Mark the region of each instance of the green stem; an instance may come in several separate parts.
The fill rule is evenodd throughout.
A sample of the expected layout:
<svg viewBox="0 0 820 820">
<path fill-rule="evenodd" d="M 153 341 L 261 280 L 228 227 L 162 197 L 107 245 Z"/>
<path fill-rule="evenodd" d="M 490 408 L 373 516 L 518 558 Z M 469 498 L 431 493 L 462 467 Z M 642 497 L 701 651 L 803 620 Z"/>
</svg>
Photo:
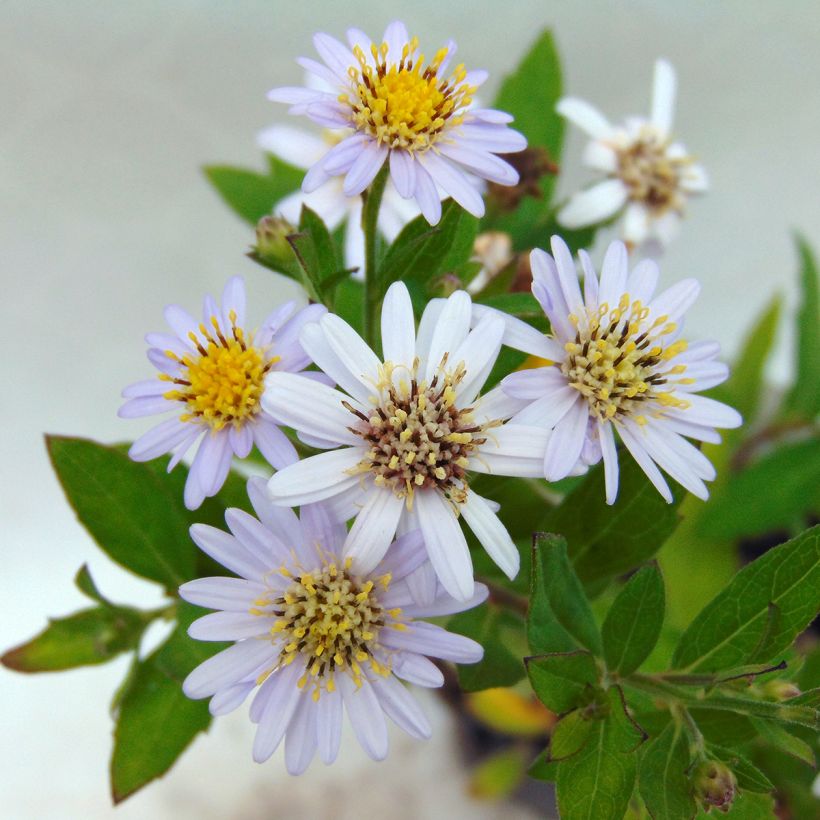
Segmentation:
<svg viewBox="0 0 820 820">
<path fill-rule="evenodd" d="M 380 207 L 388 175 L 388 167 L 386 162 L 373 181 L 369 189 L 363 193 L 362 225 L 365 241 L 365 276 L 364 285 L 365 291 L 363 324 L 365 340 L 372 347 L 376 344 L 376 314 L 381 290 L 377 276 L 376 253 L 377 226 Z"/>
</svg>

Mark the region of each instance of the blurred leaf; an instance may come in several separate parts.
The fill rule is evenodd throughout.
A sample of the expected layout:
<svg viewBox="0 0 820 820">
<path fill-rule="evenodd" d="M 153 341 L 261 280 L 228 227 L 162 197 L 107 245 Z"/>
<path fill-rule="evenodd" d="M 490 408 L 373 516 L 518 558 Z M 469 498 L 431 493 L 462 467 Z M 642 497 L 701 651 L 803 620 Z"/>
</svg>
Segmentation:
<svg viewBox="0 0 820 820">
<path fill-rule="evenodd" d="M 739 473 L 733 475 L 722 491 L 719 499 L 703 508 L 700 525 L 704 537 L 730 539 L 788 528 L 808 514 L 820 510 L 820 438 L 815 438 L 781 445 Z"/>
<path fill-rule="evenodd" d="M 522 749 L 515 747 L 508 747 L 497 752 L 481 761 L 473 771 L 470 778 L 469 790 L 472 796 L 480 800 L 496 800 L 510 795 L 517 787 L 523 779 L 526 772 L 527 764 L 526 754 Z"/>
<path fill-rule="evenodd" d="M 465 700 L 467 710 L 478 720 L 498 733 L 519 737 L 539 737 L 545 735 L 553 725 L 555 717 L 547 708 L 530 693 L 523 694 L 515 688 L 497 687 L 467 694 Z"/>
<path fill-rule="evenodd" d="M 342 281 L 336 288 L 334 296 L 334 311 L 356 330 L 359 334 L 363 333 L 364 286 L 362 282 L 348 278 Z"/>
<path fill-rule="evenodd" d="M 167 676 L 157 665 L 157 652 L 139 663 L 120 701 L 114 734 L 114 746 L 110 769 L 112 797 L 115 803 L 119 803 L 150 782 L 167 772 L 179 756 L 199 732 L 207 729 L 211 720 L 207 701 L 191 701 L 183 693 L 179 682 Z"/>
<path fill-rule="evenodd" d="M 672 659 L 674 668 L 690 671 L 718 671 L 743 664 L 767 661 L 786 649 L 815 616 L 820 606 L 820 525 L 771 550 L 741 570 L 728 585 L 695 619 L 682 636 Z"/>
<path fill-rule="evenodd" d="M 820 717 L 817 710 L 809 706 L 792 705 L 788 702 L 777 702 L 757 700 L 747 698 L 716 694 L 697 700 L 697 707 L 701 710 L 707 710 L 712 709 L 731 712 L 752 717 L 758 717 L 783 723 L 805 726 L 815 730 L 820 729 Z"/>
<path fill-rule="evenodd" d="M 549 578 L 545 562 L 547 555 L 540 547 L 540 535 L 536 533 L 532 540 L 530 593 L 527 620 L 527 640 L 532 654 L 541 654 L 574 650 L 578 646 L 570 633 L 565 629 L 554 614 L 547 590 L 547 585 Z"/>
<path fill-rule="evenodd" d="M 636 755 L 632 753 L 645 737 L 626 713 L 619 687 L 611 687 L 607 694 L 609 713 L 605 718 L 595 721 L 588 741 L 578 753 L 558 764 L 557 783 L 557 795 L 560 817 L 565 820 L 622 820 L 632 795 L 636 777 Z"/>
<path fill-rule="evenodd" d="M 322 218 L 307 206 L 303 204 L 300 217 L 299 232 L 289 236 L 288 241 L 293 249 L 302 271 L 301 281 L 311 300 L 318 302 L 329 301 L 325 286 L 328 281 L 337 279 L 337 274 L 343 269 L 332 238 Z"/>
<path fill-rule="evenodd" d="M 603 468 L 601 464 L 592 469 L 577 488 L 567 496 L 561 504 L 548 512 L 539 525 L 539 529 L 561 533 L 567 540 L 569 557 L 577 574 L 585 584 L 622 574 L 651 558 L 678 524 L 677 503 L 667 504 L 631 457 L 622 454 L 621 460 L 618 497 L 614 505 L 606 505 Z"/>
<path fill-rule="evenodd" d="M 738 713 L 700 710 L 693 706 L 689 711 L 706 740 L 726 746 L 742 746 L 753 740 L 757 736 L 757 732 L 749 717 Z"/>
<path fill-rule="evenodd" d="M 563 717 L 555 727 L 550 738 L 550 742 L 547 752 L 547 761 L 561 761 L 579 752 L 588 741 L 595 722 L 581 709 L 575 709 Z"/>
<path fill-rule="evenodd" d="M 84 439 L 47 435 L 46 440 L 52 463 L 69 501 L 82 524 L 104 552 L 115 561 L 136 574 L 164 585 L 167 589 L 175 591 L 180 584 L 194 576 L 195 548 L 188 534 L 188 521 L 182 511 L 181 497 L 172 492 L 169 482 L 163 481 L 148 465 L 132 461 L 119 449 Z"/>
<path fill-rule="evenodd" d="M 805 240 L 798 236 L 797 241 L 801 264 L 801 303 L 797 317 L 797 326 L 795 378 L 794 386 L 784 401 L 784 411 L 810 420 L 814 419 L 820 411 L 820 354 L 820 284 L 817 264 L 811 249 Z"/>
<path fill-rule="evenodd" d="M 7 651 L 2 657 L 2 662 L 7 668 L 26 673 L 59 671 L 107 662 L 123 652 L 136 647 L 147 623 L 137 610 L 121 607 L 100 606 L 79 611 L 65 618 L 51 619 L 45 630 L 26 643 Z"/>
<path fill-rule="evenodd" d="M 488 603 L 453 616 L 447 623 L 448 630 L 471 638 L 484 646 L 484 657 L 478 664 L 458 665 L 459 683 L 466 693 L 496 687 L 510 686 L 523 678 L 525 673 L 522 657 L 525 649 L 524 624 L 520 618 L 511 612 Z M 510 650 L 516 643 L 520 643 L 522 652 L 517 655 Z"/>
<path fill-rule="evenodd" d="M 659 735 L 647 744 L 640 758 L 638 777 L 640 794 L 651 817 L 664 820 L 692 820 L 697 810 L 692 794 L 692 787 L 687 774 L 690 764 L 689 742 L 679 723 L 672 721 Z"/>
<path fill-rule="evenodd" d="M 165 674 L 181 683 L 194 668 L 213 655 L 229 646 L 228 643 L 213 641 L 199 641 L 188 636 L 187 631 L 193 621 L 206 614 L 208 611 L 179 599 L 176 606 L 177 622 L 174 630 L 154 655 L 156 666 Z"/>
<path fill-rule="evenodd" d="M 400 280 L 419 279 L 426 283 L 443 273 L 454 271 L 468 261 L 473 252 L 473 246 L 478 226 L 478 220 L 449 198 L 442 204 L 442 215 L 438 225 L 431 227 L 424 216 L 419 216 L 406 225 L 389 248 L 379 270 L 379 280 L 382 293 L 392 282 Z"/>
<path fill-rule="evenodd" d="M 748 760 L 735 751 L 712 744 L 709 748 L 716 758 L 727 764 L 734 774 L 737 780 L 738 786 L 742 789 L 758 793 L 767 793 L 773 791 L 774 786 L 764 773 Z"/>
<path fill-rule="evenodd" d="M 609 610 L 602 628 L 604 656 L 609 670 L 624 676 L 636 670 L 651 652 L 657 641 L 663 624 L 665 597 L 663 579 L 656 564 L 650 564 L 637 571 L 622 588 Z"/>
<path fill-rule="evenodd" d="M 544 30 L 513 73 L 504 79 L 494 104 L 495 108 L 509 113 L 515 118 L 512 127 L 526 135 L 529 149 L 544 149 L 552 163 L 560 163 L 564 136 L 564 121 L 555 110 L 556 103 L 562 95 L 562 75 L 560 59 L 551 31 Z M 556 177 L 552 174 L 545 174 L 540 180 L 541 198 L 526 197 L 514 212 L 495 217 L 491 214 L 483 221 L 482 230 L 495 229 L 510 232 L 516 250 L 544 245 L 550 237 L 546 230 L 552 208 L 551 203 Z"/>
<path fill-rule="evenodd" d="M 580 582 L 569 561 L 567 554 L 567 545 L 564 537 L 548 534 L 538 534 L 536 538 L 536 549 L 540 551 L 543 568 L 544 589 L 553 613 L 560 624 L 579 643 L 597 655 L 602 655 L 601 637 L 589 603 Z"/>
<path fill-rule="evenodd" d="M 104 606 L 113 606 L 113 604 L 101 594 L 92 578 L 87 564 L 83 564 L 75 576 L 74 581 L 77 588 L 88 598 Z"/>
<path fill-rule="evenodd" d="M 274 205 L 290 193 L 299 189 L 304 174 L 304 170 L 296 169 L 269 154 L 268 160 L 269 168 L 266 174 L 228 166 L 207 166 L 203 169 L 207 178 L 225 202 L 244 220 L 254 225 L 263 217 L 271 213 Z"/>
<path fill-rule="evenodd" d="M 752 725 L 763 741 L 783 751 L 791 757 L 801 761 L 814 768 L 816 764 L 814 751 L 810 745 L 790 732 L 785 728 L 775 723 L 757 718 L 752 718 Z"/>
<path fill-rule="evenodd" d="M 525 658 L 527 673 L 534 692 L 549 709 L 557 714 L 562 714 L 580 705 L 585 705 L 590 702 L 599 681 L 599 672 L 594 658 L 589 652 L 579 650 L 568 653 L 555 653 Z"/>
</svg>

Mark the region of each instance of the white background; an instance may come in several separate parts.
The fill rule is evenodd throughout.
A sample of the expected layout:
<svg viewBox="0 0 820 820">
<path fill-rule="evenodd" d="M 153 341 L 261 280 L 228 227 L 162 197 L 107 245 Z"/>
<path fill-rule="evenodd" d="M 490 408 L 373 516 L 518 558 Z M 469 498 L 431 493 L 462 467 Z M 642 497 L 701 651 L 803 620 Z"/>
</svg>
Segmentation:
<svg viewBox="0 0 820 820">
<path fill-rule="evenodd" d="M 378 34 L 395 13 L 388 3 L 250 2 L 6 2 L 0 8 L 0 308 L 5 335 L 0 512 L 3 553 L 1 647 L 7 647 L 41 629 L 46 615 L 61 615 L 82 604 L 70 578 L 87 561 L 104 591 L 116 599 L 152 605 L 156 593 L 109 564 L 76 523 L 49 468 L 41 438 L 43 431 L 85 435 L 108 441 L 132 438 L 143 428 L 115 418 L 121 386 L 149 375 L 141 336 L 162 326 L 161 308 L 173 300 L 195 309 L 204 290 L 218 291 L 231 273 L 245 274 L 253 299 L 250 313 L 258 320 L 288 292 L 273 277 L 243 258 L 251 234 L 212 194 L 198 167 L 208 161 L 262 167 L 254 132 L 286 114 L 264 99 L 269 87 L 301 81 L 294 57 L 311 54 L 310 35 L 317 28 L 341 36 L 347 24 Z M 795 260 L 790 232 L 797 227 L 820 246 L 820 109 L 818 96 L 820 9 L 814 2 L 441 3 L 418 0 L 400 9 L 429 52 L 454 36 L 466 65 L 491 69 L 490 93 L 543 26 L 554 25 L 564 57 L 568 90 L 595 103 L 612 118 L 647 111 L 653 60 L 666 55 L 679 70 L 678 134 L 711 173 L 713 191 L 693 204 L 681 237 L 662 260 L 664 282 L 695 275 L 704 283 L 702 297 L 689 316 L 689 335 L 717 337 L 732 354 L 744 329 L 777 289 L 785 294 L 789 311 L 794 303 Z M 430 700 L 439 730 L 425 747 L 398 737 L 390 761 L 372 766 L 348 738 L 343 761 L 330 771 L 317 764 L 301 780 L 288 779 L 278 758 L 259 768 L 250 759 L 251 731 L 243 712 L 223 720 L 195 745 L 175 771 L 115 812 L 118 818 L 321 818 L 386 813 L 393 817 L 510 816 L 506 809 L 468 805 L 448 715 Z M 0 814 L 7 819 L 112 817 L 105 779 L 110 740 L 107 704 L 125 663 L 65 674 L 28 677 L 1 671 Z M 564 190 L 587 178 L 576 169 L 582 140 L 573 133 Z M 787 377 L 790 339 L 782 337 L 770 375 L 779 384 Z"/>
</svg>

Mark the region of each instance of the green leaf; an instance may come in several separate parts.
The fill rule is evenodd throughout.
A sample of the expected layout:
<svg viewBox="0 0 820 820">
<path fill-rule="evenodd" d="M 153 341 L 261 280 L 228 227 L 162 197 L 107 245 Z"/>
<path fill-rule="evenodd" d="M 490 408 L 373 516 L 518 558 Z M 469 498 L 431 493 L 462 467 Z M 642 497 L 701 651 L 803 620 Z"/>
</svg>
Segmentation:
<svg viewBox="0 0 820 820">
<path fill-rule="evenodd" d="M 735 751 L 715 745 L 710 745 L 709 749 L 717 758 L 727 764 L 734 774 L 741 789 L 759 793 L 767 793 L 774 790 L 774 786 L 764 773 L 747 759 Z"/>
<path fill-rule="evenodd" d="M 557 789 L 558 808 L 562 820 L 622 820 L 632 795 L 636 776 L 636 756 L 633 751 L 645 737 L 625 712 L 621 693 L 618 687 L 611 687 L 607 695 L 610 710 L 606 718 L 595 721 L 587 742 L 580 752 L 558 764 Z"/>
<path fill-rule="evenodd" d="M 493 106 L 514 116 L 513 127 L 526 135 L 529 149 L 544 149 L 552 162 L 559 163 L 564 139 L 564 122 L 554 108 L 562 95 L 562 74 L 560 60 L 552 34 L 549 30 L 544 30 L 512 74 L 505 78 Z M 488 217 L 481 229 L 491 227 L 511 233 L 516 250 L 538 246 L 547 242 L 550 235 L 545 229 L 550 220 L 551 203 L 556 177 L 548 173 L 539 180 L 541 198 L 526 197 L 514 212 L 495 219 Z"/>
<path fill-rule="evenodd" d="M 731 478 L 721 492 L 720 502 L 704 506 L 700 526 L 705 537 L 715 539 L 730 539 L 788 528 L 820 509 L 820 438 L 815 437 L 802 441 L 783 444 Z"/>
<path fill-rule="evenodd" d="M 618 499 L 613 505 L 606 505 L 603 469 L 600 465 L 592 470 L 575 490 L 568 495 L 560 505 L 547 513 L 538 529 L 560 533 L 567 539 L 569 557 L 580 579 L 586 584 L 623 574 L 651 558 L 678 524 L 677 504 L 667 504 L 630 456 L 621 455 Z"/>
<path fill-rule="evenodd" d="M 173 493 L 170 483 L 162 480 L 150 466 L 132 461 L 118 448 L 106 446 L 86 439 L 47 435 L 46 440 L 52 463 L 69 501 L 80 521 L 102 550 L 118 563 L 136 574 L 160 583 L 172 591 L 194 575 L 195 548 L 188 534 L 188 521 L 182 510 L 181 496 Z"/>
<path fill-rule="evenodd" d="M 511 612 L 488 603 L 453 616 L 447 623 L 447 630 L 472 638 L 484 647 L 484 658 L 478 663 L 458 666 L 459 682 L 463 691 L 472 692 L 495 687 L 511 686 L 523 678 L 525 673 L 522 657 L 525 644 L 523 621 Z M 509 648 L 519 643 L 523 652 L 515 655 Z"/>
<path fill-rule="evenodd" d="M 389 249 L 379 269 L 380 290 L 383 294 L 392 282 L 400 280 L 418 279 L 427 282 L 444 273 L 454 271 L 466 262 L 472 254 L 474 242 L 478 227 L 478 220 L 449 198 L 442 204 L 442 216 L 437 226 L 431 227 L 423 216 L 419 216 L 404 227 Z"/>
<path fill-rule="evenodd" d="M 113 604 L 100 593 L 91 575 L 87 564 L 83 564 L 75 576 L 74 581 L 77 588 L 88 598 L 104 606 L 113 606 Z"/>
<path fill-rule="evenodd" d="M 228 166 L 207 166 L 203 169 L 206 177 L 229 207 L 244 220 L 254 225 L 263 217 L 271 213 L 274 205 L 287 195 L 300 187 L 304 172 L 286 164 L 272 156 L 268 156 L 269 169 L 266 174 Z"/>
<path fill-rule="evenodd" d="M 582 645 L 598 656 L 602 653 L 601 638 L 590 606 L 581 584 L 568 559 L 566 541 L 563 537 L 549 534 L 538 534 L 536 547 L 541 553 L 540 560 L 543 566 L 544 589 L 553 613 L 563 628 Z"/>
<path fill-rule="evenodd" d="M 741 570 L 718 596 L 702 610 L 682 636 L 673 656 L 673 668 L 689 671 L 718 671 L 747 663 L 756 663 L 770 660 L 787 648 L 815 616 L 820 606 L 820 525 L 771 550 Z"/>
<path fill-rule="evenodd" d="M 302 271 L 301 281 L 310 298 L 317 302 L 328 301 L 325 284 L 335 279 L 342 268 L 333 240 L 322 219 L 307 206 L 303 204 L 300 217 L 299 232 L 287 237 L 296 256 Z"/>
<path fill-rule="evenodd" d="M 561 761 L 572 756 L 577 753 L 586 745 L 595 724 L 583 709 L 575 709 L 567 714 L 557 723 L 552 732 L 546 758 L 547 761 Z"/>
<path fill-rule="evenodd" d="M 530 682 L 537 697 L 552 711 L 558 714 L 564 713 L 580 705 L 586 705 L 593 699 L 600 675 L 594 657 L 588 652 L 579 650 L 572 652 L 532 656 L 525 659 L 525 663 Z"/>
<path fill-rule="evenodd" d="M 348 278 L 342 281 L 336 288 L 334 296 L 334 311 L 349 324 L 361 335 L 363 331 L 364 286 L 362 282 Z"/>
<path fill-rule="evenodd" d="M 119 803 L 150 782 L 167 772 L 179 756 L 199 732 L 207 729 L 211 719 L 206 701 L 192 701 L 185 696 L 178 681 L 167 676 L 158 666 L 156 653 L 139 663 L 119 703 L 110 770 L 112 796 L 115 803 Z"/>
<path fill-rule="evenodd" d="M 752 724 L 763 741 L 781 750 L 790 756 L 805 763 L 814 768 L 816 764 L 815 755 L 811 746 L 802 739 L 797 737 L 785 728 L 775 723 L 757 718 L 752 718 Z"/>
<path fill-rule="evenodd" d="M 107 662 L 118 655 L 137 646 L 146 624 L 139 611 L 122 607 L 100 606 L 79 611 L 65 618 L 51 619 L 45 630 L 29 641 L 6 652 L 1 659 L 4 666 L 15 671 L 29 673 L 58 671 Z"/>
<path fill-rule="evenodd" d="M 638 777 L 640 794 L 651 817 L 660 820 L 691 820 L 697 811 L 687 773 L 690 766 L 690 756 L 688 740 L 679 723 L 672 720 L 659 735 L 647 744 L 640 758 Z"/>
<path fill-rule="evenodd" d="M 816 730 L 820 729 L 820 716 L 817 709 L 809 706 L 793 705 L 788 702 L 775 702 L 723 695 L 718 694 L 697 700 L 696 704 L 699 710 L 711 710 L 728 711 L 743 715 L 763 718 L 789 724 L 800 725 Z"/>
<path fill-rule="evenodd" d="M 797 357 L 795 369 L 795 383 L 784 403 L 784 408 L 787 412 L 811 420 L 815 418 L 820 411 L 820 357 L 817 353 L 820 349 L 820 284 L 817 264 L 811 249 L 802 237 L 798 237 L 797 242 L 801 265 L 801 283 L 802 297 L 797 319 L 797 339 L 796 343 Z"/>
<path fill-rule="evenodd" d="M 725 746 L 742 746 L 753 740 L 758 734 L 750 719 L 746 716 L 738 713 L 703 710 L 696 709 L 693 705 L 688 711 L 707 740 Z"/>
</svg>

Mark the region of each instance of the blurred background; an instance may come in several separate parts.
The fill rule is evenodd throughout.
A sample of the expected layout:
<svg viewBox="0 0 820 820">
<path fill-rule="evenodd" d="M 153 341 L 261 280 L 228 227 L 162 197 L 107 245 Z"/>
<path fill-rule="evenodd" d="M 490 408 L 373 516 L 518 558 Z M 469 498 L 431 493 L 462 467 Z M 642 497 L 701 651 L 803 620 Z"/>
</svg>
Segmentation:
<svg viewBox="0 0 820 820">
<path fill-rule="evenodd" d="M 264 167 L 253 140 L 258 130 L 288 115 L 264 98 L 269 87 L 301 82 L 296 56 L 313 54 L 310 37 L 318 29 L 340 36 L 352 24 L 378 36 L 397 10 L 384 3 L 256 2 L 42 2 L 7 0 L 0 6 L 0 249 L 3 293 L 0 309 L 13 349 L 4 358 L 7 416 L 2 428 L 2 542 L 4 554 L 0 647 L 10 647 L 42 629 L 45 615 L 62 615 L 83 604 L 70 579 L 84 561 L 112 599 L 152 606 L 158 593 L 109 563 L 76 522 L 49 467 L 41 436 L 46 431 L 114 441 L 134 438 L 145 428 L 116 418 L 121 386 L 149 375 L 142 336 L 162 327 L 161 308 L 170 301 L 196 308 L 204 291 L 218 292 L 231 273 L 246 276 L 256 320 L 293 293 L 292 286 L 242 257 L 253 236 L 213 193 L 199 169 L 204 162 Z M 796 262 L 791 232 L 799 228 L 816 248 L 820 243 L 820 50 L 820 6 L 815 2 L 620 2 L 546 3 L 542 1 L 447 3 L 418 0 L 400 12 L 428 50 L 453 36 L 466 66 L 490 69 L 487 101 L 542 27 L 554 27 L 563 54 L 566 90 L 590 100 L 613 119 L 648 110 L 652 66 L 657 55 L 669 58 L 680 73 L 676 131 L 712 176 L 712 192 L 693 203 L 681 236 L 661 261 L 664 282 L 695 275 L 704 284 L 701 298 L 690 313 L 689 336 L 717 336 L 731 358 L 751 321 L 776 290 L 785 294 L 787 313 L 795 307 Z M 318 761 L 302 779 L 289 779 L 279 757 L 259 767 L 250 760 L 251 730 L 244 708 L 200 736 L 172 773 L 115 810 L 117 818 L 346 818 L 368 811 L 397 817 L 529 817 L 532 810 L 472 802 L 462 761 L 463 739 L 443 704 L 431 697 L 424 701 L 436 724 L 436 737 L 424 746 L 395 734 L 389 761 L 372 765 L 349 737 L 338 765 L 326 770 Z M 114 816 L 106 783 L 111 727 L 107 703 L 126 669 L 126 659 L 97 668 L 31 678 L 0 670 L 0 778 L 0 815 L 6 818 L 102 818 Z M 583 138 L 572 130 L 561 184 L 567 193 L 587 179 L 578 164 Z M 769 377 L 774 385 L 786 382 L 791 338 L 779 338 Z"/>
</svg>

